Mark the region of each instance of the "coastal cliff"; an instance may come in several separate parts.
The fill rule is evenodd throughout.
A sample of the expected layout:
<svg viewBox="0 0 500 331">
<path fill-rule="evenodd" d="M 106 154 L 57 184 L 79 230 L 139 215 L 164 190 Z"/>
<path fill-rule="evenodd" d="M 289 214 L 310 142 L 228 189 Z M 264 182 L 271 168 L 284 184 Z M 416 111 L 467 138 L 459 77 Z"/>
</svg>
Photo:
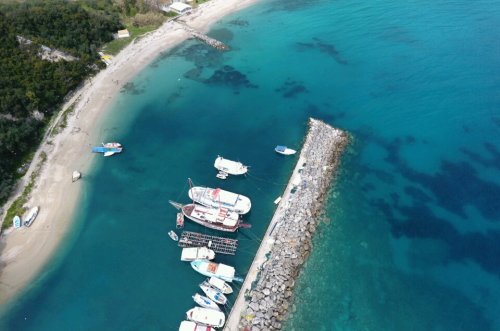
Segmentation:
<svg viewBox="0 0 500 331">
<path fill-rule="evenodd" d="M 339 164 L 341 155 L 348 143 L 348 136 L 346 132 L 332 127 L 319 120 L 310 119 L 308 133 L 301 151 L 299 159 L 285 191 L 254 260 L 226 324 L 225 330 L 231 331 L 240 330 L 280 330 L 293 298 L 293 290 L 296 278 L 312 247 L 311 242 L 329 189 L 332 183 L 332 179 Z"/>
</svg>

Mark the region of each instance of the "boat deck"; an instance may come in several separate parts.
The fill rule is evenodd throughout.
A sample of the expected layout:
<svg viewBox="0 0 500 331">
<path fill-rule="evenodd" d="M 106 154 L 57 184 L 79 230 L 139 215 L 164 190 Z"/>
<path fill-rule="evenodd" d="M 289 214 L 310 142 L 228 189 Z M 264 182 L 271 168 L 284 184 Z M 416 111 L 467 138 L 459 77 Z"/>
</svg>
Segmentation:
<svg viewBox="0 0 500 331">
<path fill-rule="evenodd" d="M 183 248 L 196 247 L 207 247 L 211 249 L 216 253 L 231 255 L 235 255 L 237 247 L 238 240 L 215 236 L 199 233 L 187 231 L 183 231 L 180 238 L 178 242 L 178 246 Z"/>
</svg>

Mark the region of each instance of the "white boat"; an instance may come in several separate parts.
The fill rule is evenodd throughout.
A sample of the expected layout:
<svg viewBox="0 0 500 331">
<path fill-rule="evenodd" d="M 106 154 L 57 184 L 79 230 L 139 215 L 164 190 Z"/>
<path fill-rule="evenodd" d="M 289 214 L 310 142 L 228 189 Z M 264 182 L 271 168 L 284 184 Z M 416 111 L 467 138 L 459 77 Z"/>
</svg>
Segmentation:
<svg viewBox="0 0 500 331">
<path fill-rule="evenodd" d="M 219 172 L 216 176 L 217 178 L 225 180 L 228 176 L 228 174 L 224 172 L 220 171 Z"/>
<path fill-rule="evenodd" d="M 199 224 L 212 229 L 229 232 L 235 232 L 240 227 L 248 226 L 243 224 L 242 224 L 237 213 L 230 211 L 225 208 L 216 208 L 203 206 L 195 203 L 184 205 L 171 201 L 169 201 L 175 208 L 180 209 L 185 217 Z"/>
<path fill-rule="evenodd" d="M 225 294 L 229 294 L 233 293 L 233 291 L 232 287 L 223 280 L 215 277 L 210 277 L 207 281 L 211 286 L 219 290 L 223 293 Z"/>
<path fill-rule="evenodd" d="M 171 239 L 175 241 L 178 241 L 179 239 L 177 234 L 172 230 L 168 232 L 168 234 Z"/>
<path fill-rule="evenodd" d="M 196 323 L 192 321 L 182 321 L 180 327 L 179 326 L 179 331 L 215 331 L 215 329 L 210 326 Z"/>
<path fill-rule="evenodd" d="M 216 289 L 208 284 L 204 282 L 203 283 L 199 285 L 202 290 L 207 296 L 209 298 L 218 304 L 225 305 L 227 301 L 227 299 L 225 295 L 220 291 Z"/>
<path fill-rule="evenodd" d="M 107 143 L 102 143 L 102 146 L 106 148 L 120 148 L 123 146 L 120 143 L 116 142 L 111 142 Z"/>
<path fill-rule="evenodd" d="M 13 219 L 13 224 L 14 228 L 20 228 L 21 226 L 21 221 L 20 217 L 16 215 Z"/>
<path fill-rule="evenodd" d="M 251 208 L 251 202 L 249 198 L 245 196 L 227 191 L 217 188 L 215 189 L 206 187 L 196 186 L 190 188 L 188 192 L 189 197 L 195 202 L 208 207 L 221 208 L 226 208 L 239 214 L 245 214 L 249 212 Z"/>
<path fill-rule="evenodd" d="M 214 259 L 215 255 L 214 251 L 205 247 L 193 247 L 189 248 L 183 248 L 182 250 L 181 257 L 181 261 L 191 261 L 203 259 L 210 260 Z"/>
<path fill-rule="evenodd" d="M 235 276 L 235 269 L 232 267 L 221 263 L 217 263 L 211 262 L 207 260 L 196 260 L 191 262 L 192 268 L 199 273 L 208 277 L 215 277 L 223 280 L 227 282 L 231 282 L 234 280 L 239 280 Z"/>
<path fill-rule="evenodd" d="M 77 171 L 73 171 L 72 176 L 72 182 L 74 182 L 81 178 L 81 173 Z"/>
<path fill-rule="evenodd" d="M 223 312 L 205 308 L 195 307 L 191 309 L 186 313 L 187 319 L 195 322 L 204 324 L 210 326 L 217 327 L 219 328 L 223 326 L 225 322 L 225 316 Z"/>
<path fill-rule="evenodd" d="M 218 170 L 226 173 L 232 175 L 240 175 L 245 174 L 248 170 L 248 166 L 243 165 L 241 162 L 232 161 L 224 158 L 220 156 L 218 156 L 215 161 L 214 163 L 214 167 Z"/>
<path fill-rule="evenodd" d="M 212 309 L 220 311 L 220 309 L 218 305 L 215 302 L 208 298 L 197 293 L 193 296 L 192 295 L 193 300 L 199 305 L 204 308 Z"/>
<path fill-rule="evenodd" d="M 280 154 L 285 155 L 292 155 L 296 153 L 296 151 L 292 149 L 288 148 L 285 146 L 284 146 L 279 145 L 275 147 L 275 151 Z"/>
<path fill-rule="evenodd" d="M 37 215 L 39 211 L 39 207 L 33 207 L 29 212 L 25 219 L 24 220 L 23 224 L 25 225 L 23 226 L 29 227 L 33 222 L 37 216 Z"/>
</svg>

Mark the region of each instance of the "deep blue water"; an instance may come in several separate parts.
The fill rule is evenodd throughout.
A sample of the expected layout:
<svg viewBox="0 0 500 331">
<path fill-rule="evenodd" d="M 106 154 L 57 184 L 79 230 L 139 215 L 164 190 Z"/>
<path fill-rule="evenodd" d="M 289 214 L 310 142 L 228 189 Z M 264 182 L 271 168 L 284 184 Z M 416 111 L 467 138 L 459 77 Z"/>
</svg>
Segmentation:
<svg viewBox="0 0 500 331">
<path fill-rule="evenodd" d="M 2 330 L 175 330 L 192 303 L 190 298 L 203 278 L 179 261 L 180 251 L 166 235 L 175 223 L 175 211 L 168 203 L 169 198 L 186 202 L 187 178 L 191 177 L 195 183 L 223 187 L 252 197 L 253 209 L 247 219 L 254 227 L 239 233 L 240 249 L 237 256 L 218 259 L 234 266 L 244 275 L 272 214 L 274 198 L 280 194 L 295 163 L 271 152 L 277 143 L 299 148 L 310 115 L 352 132 L 353 139 L 325 211 L 325 219 L 314 240 L 315 248 L 297 283 L 296 300 L 285 330 L 500 330 L 500 145 L 500 43 L 500 3 L 496 1 L 325 1 L 276 0 L 263 3 L 221 20 L 210 33 L 230 44 L 232 52 L 220 53 L 192 41 L 160 56 L 121 93 L 101 130 L 99 140 L 118 140 L 126 146 L 125 154 L 97 161 L 83 184 L 86 190 L 73 228 L 57 257 L 36 282 L 7 308 L 0 321 Z M 217 183 L 212 163 L 218 154 L 251 164 L 250 176 Z M 193 224 L 186 229 L 205 231 Z"/>
</svg>

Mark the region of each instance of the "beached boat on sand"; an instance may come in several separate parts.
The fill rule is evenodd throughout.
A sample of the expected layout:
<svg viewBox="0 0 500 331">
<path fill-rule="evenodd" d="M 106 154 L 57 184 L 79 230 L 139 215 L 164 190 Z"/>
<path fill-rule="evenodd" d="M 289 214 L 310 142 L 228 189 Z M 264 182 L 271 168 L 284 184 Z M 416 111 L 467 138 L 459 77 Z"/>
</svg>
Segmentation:
<svg viewBox="0 0 500 331">
<path fill-rule="evenodd" d="M 248 166 L 243 165 L 241 162 L 238 162 L 226 159 L 220 156 L 218 156 L 215 161 L 214 163 L 214 167 L 218 170 L 222 172 L 224 172 L 231 175 L 240 175 L 245 174 L 248 170 Z"/>
<path fill-rule="evenodd" d="M 193 322 L 194 321 L 182 321 L 180 327 L 179 326 L 179 331 L 215 331 L 215 329 L 210 326 L 205 325 Z"/>
<path fill-rule="evenodd" d="M 211 277 L 204 282 L 204 283 L 208 284 L 213 287 L 219 290 L 224 294 L 229 294 L 233 293 L 233 291 L 232 287 L 223 280 L 215 277 Z"/>
<path fill-rule="evenodd" d="M 280 154 L 285 155 L 292 155 L 296 153 L 296 151 L 292 149 L 288 148 L 285 146 L 284 146 L 279 145 L 275 147 L 275 151 Z"/>
<path fill-rule="evenodd" d="M 13 224 L 14 228 L 20 228 L 21 226 L 21 221 L 20 217 L 16 215 L 13 219 Z"/>
<path fill-rule="evenodd" d="M 226 208 L 239 214 L 245 214 L 249 212 L 251 208 L 251 202 L 249 198 L 243 195 L 238 194 L 223 190 L 219 188 L 214 189 L 214 188 L 196 186 L 189 188 L 188 195 L 193 201 L 202 205 L 209 207 L 220 208 L 218 207 Z"/>
<path fill-rule="evenodd" d="M 212 309 L 221 311 L 220 310 L 219 306 L 215 302 L 208 298 L 197 293 L 193 296 L 192 295 L 193 300 L 199 305 L 204 308 Z"/>
<path fill-rule="evenodd" d="M 218 327 L 222 327 L 225 322 L 225 314 L 220 311 L 215 310 L 211 309 L 198 307 L 191 308 L 186 314 L 188 319 L 195 322 L 204 324 L 209 326 Z"/>
<path fill-rule="evenodd" d="M 227 299 L 225 295 L 220 291 L 211 286 L 210 286 L 204 282 L 203 283 L 199 285 L 202 290 L 207 296 L 207 297 L 213 301 L 218 304 L 225 305 L 227 301 Z"/>
<path fill-rule="evenodd" d="M 242 224 L 238 214 L 225 208 L 218 208 L 208 207 L 193 203 L 184 205 L 171 201 L 169 201 L 175 208 L 180 209 L 185 217 L 199 224 L 212 229 L 229 232 L 235 232 L 240 227 L 249 227 L 246 225 Z"/>
<path fill-rule="evenodd" d="M 29 212 L 25 219 L 24 220 L 23 225 L 27 227 L 29 227 L 33 222 L 37 216 L 37 215 L 39 211 L 39 207 L 37 206 L 38 207 L 33 207 Z"/>
<path fill-rule="evenodd" d="M 227 282 L 232 282 L 233 280 L 237 281 L 241 281 L 241 278 L 235 276 L 235 269 L 232 267 L 221 263 L 217 263 L 211 262 L 207 260 L 196 260 L 191 262 L 192 268 L 199 273 L 208 277 L 215 277 L 223 280 Z"/>
<path fill-rule="evenodd" d="M 111 147 L 97 146 L 92 148 L 92 152 L 95 153 L 103 153 L 105 157 L 111 156 L 115 154 L 123 152 L 121 147 Z"/>
<path fill-rule="evenodd" d="M 189 248 L 183 248 L 181 255 L 181 261 L 192 261 L 202 259 L 211 260 L 215 258 L 215 253 L 213 250 L 209 249 L 206 247 L 193 247 Z"/>
</svg>

